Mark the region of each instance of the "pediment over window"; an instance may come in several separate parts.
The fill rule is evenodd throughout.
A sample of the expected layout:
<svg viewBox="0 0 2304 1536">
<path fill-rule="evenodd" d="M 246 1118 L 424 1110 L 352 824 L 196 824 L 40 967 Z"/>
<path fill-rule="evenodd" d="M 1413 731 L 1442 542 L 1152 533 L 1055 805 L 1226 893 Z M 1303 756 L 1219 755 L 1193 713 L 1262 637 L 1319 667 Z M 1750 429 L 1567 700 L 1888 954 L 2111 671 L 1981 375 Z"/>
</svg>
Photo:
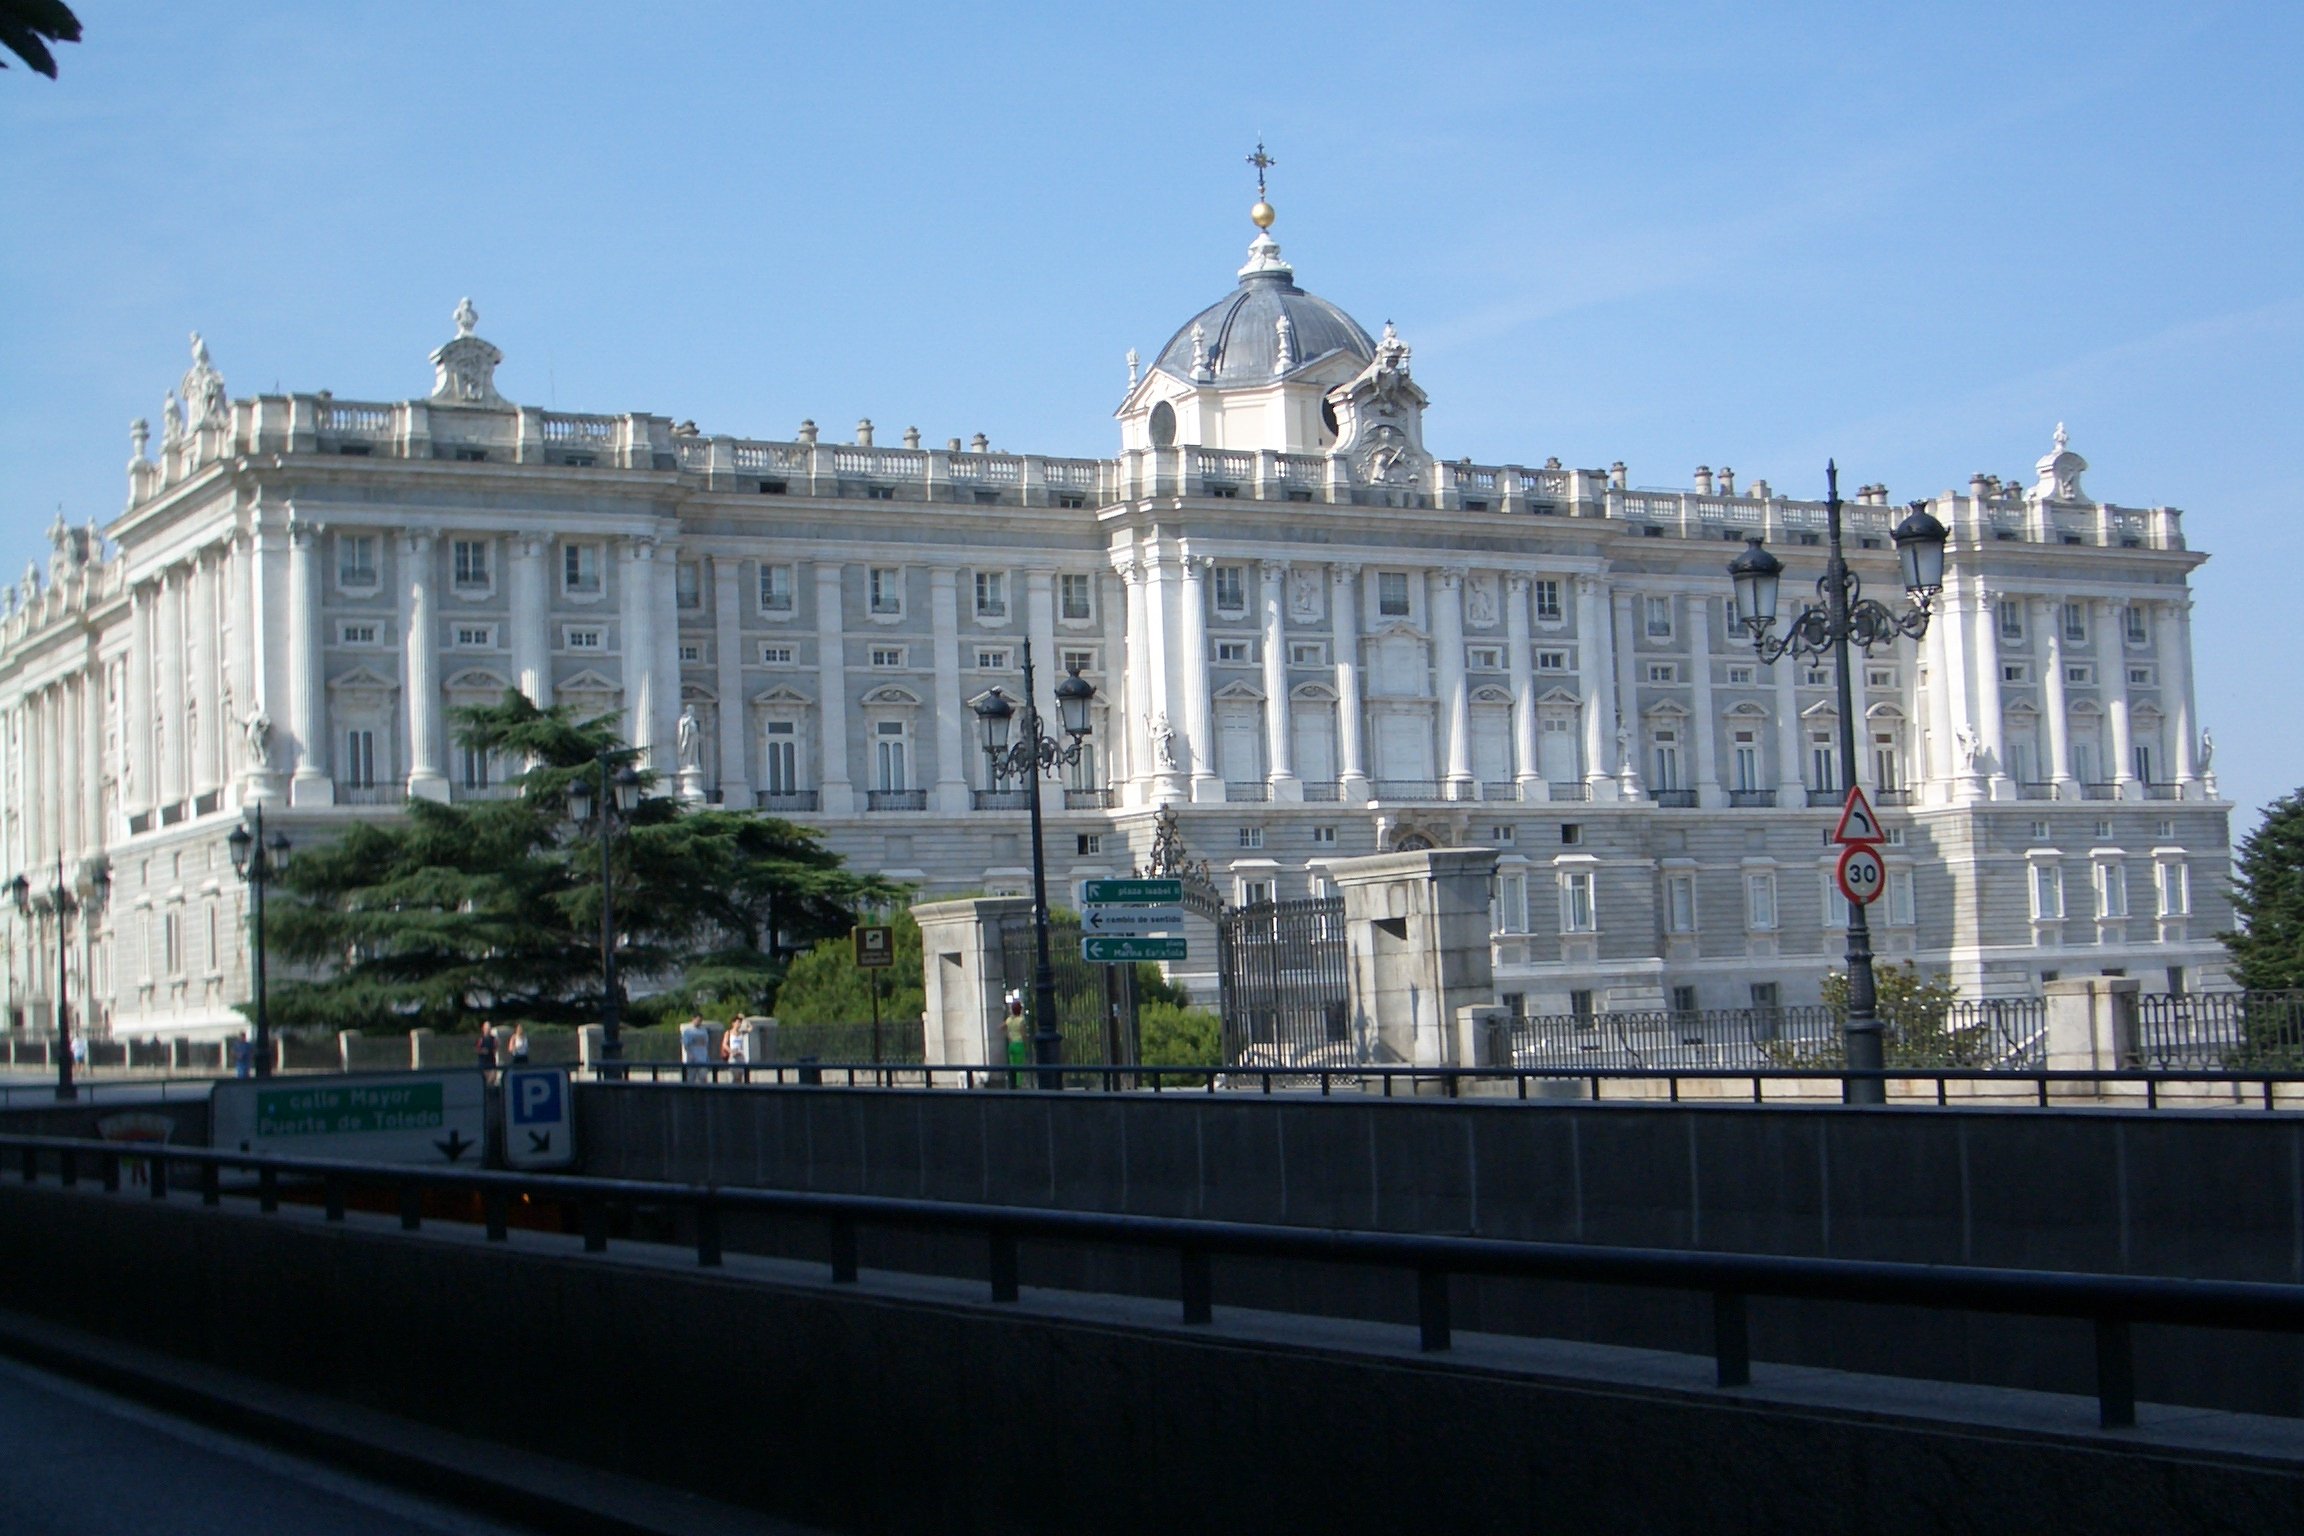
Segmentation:
<svg viewBox="0 0 2304 1536">
<path fill-rule="evenodd" d="M 1667 699 L 1652 705 L 1642 712 L 1648 718 L 1685 718 L 1690 712 L 1675 701 Z"/>
<path fill-rule="evenodd" d="M 757 707 L 795 708 L 806 707 L 813 702 L 809 696 L 786 684 L 777 684 L 754 696 L 751 702 Z"/>
<path fill-rule="evenodd" d="M 509 680 L 487 668 L 470 668 L 459 672 L 447 679 L 444 685 L 450 692 L 501 694 L 514 688 Z"/>
<path fill-rule="evenodd" d="M 874 689 L 866 694 L 861 701 L 866 707 L 875 706 L 887 708 L 918 708 L 922 702 L 918 695 L 901 686 L 890 684 Z"/>
<path fill-rule="evenodd" d="M 327 685 L 330 690 L 364 691 L 397 691 L 398 678 L 386 676 L 365 665 L 358 665 L 331 678 Z"/>
<path fill-rule="evenodd" d="M 1727 717 L 1744 721 L 1766 721 L 1767 713 L 1765 708 L 1748 700 L 1731 706 L 1725 713 Z"/>
<path fill-rule="evenodd" d="M 1333 688 L 1319 683 L 1307 682 L 1295 686 L 1291 691 L 1290 697 L 1295 700 L 1310 703 L 1334 703 L 1337 696 Z"/>
<path fill-rule="evenodd" d="M 621 683 L 594 670 L 587 668 L 560 682 L 555 688 L 557 693 L 616 694 L 621 692 Z"/>
<path fill-rule="evenodd" d="M 1900 721 L 1904 719 L 1904 713 L 1898 705 L 1885 701 L 1872 704 L 1865 710 L 1866 718 L 1877 721 Z"/>
<path fill-rule="evenodd" d="M 1509 690 L 1491 685 L 1473 689 L 1470 702 L 1477 704 L 1509 706 L 1512 702 Z"/>
<path fill-rule="evenodd" d="M 1837 705 L 1830 700 L 1820 700 L 1799 711 L 1802 719 L 1811 720 L 1837 717 Z"/>
<path fill-rule="evenodd" d="M 1213 698 L 1219 702 L 1235 701 L 1262 702 L 1267 697 L 1259 688 L 1244 680 L 1235 679 L 1214 692 Z"/>
<path fill-rule="evenodd" d="M 1555 706 L 1576 709 L 1581 707 L 1581 699 L 1577 694 L 1565 688 L 1553 687 L 1538 697 L 1538 706 Z"/>
</svg>

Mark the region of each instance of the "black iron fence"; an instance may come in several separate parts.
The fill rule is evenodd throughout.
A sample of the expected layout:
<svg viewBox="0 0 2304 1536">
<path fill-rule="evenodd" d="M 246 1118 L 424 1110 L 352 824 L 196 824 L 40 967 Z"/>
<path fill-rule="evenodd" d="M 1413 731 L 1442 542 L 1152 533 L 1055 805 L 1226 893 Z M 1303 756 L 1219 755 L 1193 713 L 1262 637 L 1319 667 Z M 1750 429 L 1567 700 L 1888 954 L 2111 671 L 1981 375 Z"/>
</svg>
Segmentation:
<svg viewBox="0 0 2304 1536">
<path fill-rule="evenodd" d="M 2304 1068 L 2304 989 L 2297 990 L 2205 993 L 2145 994 L 2138 998 L 2138 1033 L 2141 1055 L 2147 1064 L 2162 1067 Z"/>
<path fill-rule="evenodd" d="M 1223 913 L 1217 923 L 1224 1061 L 1277 1066 L 1354 1064 L 1367 1059 L 1364 1043 L 1355 1039 L 1349 1012 L 1344 907 L 1341 897 L 1260 903 Z"/>
<path fill-rule="evenodd" d="M 1559 1068 L 1569 1072 L 1649 1068 L 1736 1069 L 1839 1065 L 1842 1046 L 1842 1015 L 1825 1004 L 1702 1010 L 1613 1011 L 1517 1017 L 1512 1020 L 1513 1064 L 1527 1069 Z M 1993 999 L 1956 1002 L 1920 1017 L 1888 1022 L 1891 1065 L 1957 1066 L 2010 1071 L 2027 1071 L 2045 1064 L 2046 1003 L 2039 999 Z"/>
<path fill-rule="evenodd" d="M 1133 966 L 1091 962 L 1081 958 L 1081 921 L 1072 913 L 1056 912 L 1050 923 L 1050 960 L 1055 982 L 1057 1022 L 1064 1062 L 1131 1064 L 1140 1056 Z M 1002 917 L 999 931 L 1004 989 L 1020 993 L 1031 1007 L 1036 959 L 1036 942 L 1032 915 L 1028 912 Z"/>
</svg>

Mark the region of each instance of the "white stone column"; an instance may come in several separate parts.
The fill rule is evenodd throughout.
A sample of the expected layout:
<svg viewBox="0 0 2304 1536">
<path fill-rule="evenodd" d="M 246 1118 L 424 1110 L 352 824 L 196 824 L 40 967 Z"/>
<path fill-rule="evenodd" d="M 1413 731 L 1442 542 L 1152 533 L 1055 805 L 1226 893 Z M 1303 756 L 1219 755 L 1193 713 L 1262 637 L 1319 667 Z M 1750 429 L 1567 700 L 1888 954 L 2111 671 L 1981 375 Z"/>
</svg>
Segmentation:
<svg viewBox="0 0 2304 1536">
<path fill-rule="evenodd" d="M 1127 744 L 1126 768 L 1132 791 L 1127 800 L 1135 805 L 1152 801 L 1150 785 L 1156 768 L 1149 749 L 1149 722 L 1159 706 L 1154 702 L 1152 687 L 1157 668 L 1157 654 L 1150 638 L 1146 571 L 1131 552 L 1115 563 L 1124 593 L 1124 631 L 1119 644 L 1108 642 L 1106 676 L 1124 677 L 1122 705 L 1124 712 L 1121 733 Z"/>
<path fill-rule="evenodd" d="M 1974 650 L 1973 690 L 1976 702 L 1975 719 L 1987 777 L 1986 798 L 1999 799 L 2014 798 L 2006 758 L 2001 662 L 1998 653 L 1998 605 L 2007 600 L 2006 595 L 1986 588 L 1978 581 L 1973 592 Z"/>
<path fill-rule="evenodd" d="M 818 647 L 818 748 L 820 756 L 820 809 L 829 814 L 853 814 L 858 808 L 851 778 L 844 638 L 843 566 L 837 562 L 818 562 L 813 569 Z"/>
<path fill-rule="evenodd" d="M 1641 618 L 1636 594 L 1620 590 L 1613 593 L 1617 722 L 1612 748 L 1611 770 L 1616 774 L 1620 797 L 1629 801 L 1643 798 L 1636 737 L 1639 723 L 1637 634 Z"/>
<path fill-rule="evenodd" d="M 955 816 L 967 813 L 970 802 L 968 706 L 962 692 L 958 606 L 958 568 L 938 565 L 929 571 L 935 700 L 937 771 L 934 793 L 935 809 L 941 814 Z"/>
<path fill-rule="evenodd" d="M 1920 654 L 1928 677 L 1925 693 L 1920 692 L 1915 678 L 1915 710 L 1922 720 L 1920 777 L 1927 786 L 1926 798 L 1932 803 L 1948 802 L 1954 795 L 1952 786 L 1957 767 L 1948 684 L 1944 631 L 1951 621 L 1941 614 L 1920 642 Z"/>
<path fill-rule="evenodd" d="M 110 844 L 112 829 L 104 825 L 102 792 L 105 735 L 103 670 L 92 665 L 80 672 L 77 684 L 79 708 L 79 787 L 81 799 L 81 842 L 84 850 L 93 851 Z M 96 921 L 82 923 L 83 946 L 91 944 Z"/>
<path fill-rule="evenodd" d="M 2100 599 L 2092 602 L 2092 621 L 2096 625 L 2095 642 L 2098 690 L 2105 709 L 2108 725 L 2109 780 L 2115 785 L 2116 798 L 2124 800 L 2144 796 L 2133 771 L 2132 736 L 2125 655 L 2124 622 L 2126 604 Z"/>
<path fill-rule="evenodd" d="M 1717 748 L 1719 720 L 1714 699 L 1712 646 L 1710 629 L 1711 599 L 1691 594 L 1686 601 L 1686 621 L 1690 644 L 1689 666 L 1692 684 L 1692 717 L 1689 727 L 1693 756 L 1694 787 L 1699 807 L 1723 807 L 1727 800 L 1720 779 Z"/>
<path fill-rule="evenodd" d="M 158 608 L 159 632 L 155 658 L 159 671 L 161 719 L 158 794 L 163 807 L 187 799 L 189 758 L 186 749 L 186 643 L 183 574 L 181 567 L 170 567 L 161 577 Z"/>
<path fill-rule="evenodd" d="M 508 574 L 509 628 L 508 642 L 516 686 L 538 709 L 550 708 L 553 696 L 549 626 L 549 562 L 552 544 L 546 536 L 531 533 L 515 535 L 511 542 L 511 560 Z"/>
<path fill-rule="evenodd" d="M 123 811 L 132 816 L 158 804 L 151 730 L 155 712 L 152 658 L 157 642 L 153 590 L 141 581 L 131 589 L 129 601 L 130 642 L 127 653 L 128 673 L 122 716 L 127 791 L 123 798 Z"/>
<path fill-rule="evenodd" d="M 1214 761 L 1214 734 L 1208 660 L 1206 595 L 1204 575 L 1209 563 L 1207 557 L 1192 555 L 1188 550 L 1183 554 L 1180 590 L 1181 641 L 1176 654 L 1187 703 L 1186 719 L 1178 728 L 1180 755 L 1190 773 L 1191 797 L 1194 801 L 1222 801 L 1225 792 Z"/>
<path fill-rule="evenodd" d="M 334 785 L 330 775 L 329 730 L 321 617 L 321 542 L 324 529 L 313 523 L 294 521 L 289 526 L 288 630 L 290 695 L 288 728 L 296 757 L 289 797 L 294 805 L 334 803 Z"/>
<path fill-rule="evenodd" d="M 194 595 L 192 646 L 192 696 L 202 727 L 190 783 L 195 794 L 219 788 L 227 777 L 236 733 L 222 706 L 222 660 L 219 642 L 222 628 L 222 566 L 217 549 L 196 553 L 190 570 Z"/>
<path fill-rule="evenodd" d="M 1805 805 L 1805 787 L 1802 765 L 1804 726 L 1799 707 L 1798 678 L 1808 661 L 1786 654 L 1772 666 L 1777 734 L 1777 802 L 1780 807 Z"/>
<path fill-rule="evenodd" d="M 1579 685 L 1583 698 L 1584 776 L 1593 800 L 1615 798 L 1614 759 L 1617 714 L 1610 597 L 1604 577 L 1582 574 L 1576 578 L 1578 611 L 1577 624 Z"/>
<path fill-rule="evenodd" d="M 1366 762 L 1359 648 L 1359 610 L 1361 566 L 1342 562 L 1331 567 L 1331 632 L 1337 708 L 1337 733 L 1340 797 L 1345 803 L 1363 803 L 1369 798 L 1370 786 Z"/>
<path fill-rule="evenodd" d="M 2161 695 L 2168 707 L 2172 777 L 2182 798 L 2191 799 L 2199 775 L 2195 745 L 2197 725 L 2194 700 L 2189 624 L 2190 598 L 2182 597 L 2160 602 L 2155 618 L 2154 640 L 2160 669 Z"/>
<path fill-rule="evenodd" d="M 656 687 L 652 661 L 657 645 L 654 567 L 657 550 L 655 540 L 643 537 L 624 540 L 618 582 L 621 625 L 621 678 L 624 695 L 624 735 L 636 754 L 639 767 L 660 773 L 666 781 L 658 790 L 668 789 L 673 765 L 655 760 Z"/>
<path fill-rule="evenodd" d="M 436 558 L 434 536 L 426 530 L 403 534 L 400 547 L 402 604 L 405 659 L 404 685 L 409 769 L 406 788 L 409 797 L 445 802 L 450 797 L 442 753 L 438 618 L 433 594 Z"/>
<path fill-rule="evenodd" d="M 1262 679 L 1266 697 L 1264 722 L 1266 727 L 1268 779 L 1274 801 L 1301 801 L 1303 787 L 1293 768 L 1285 608 L 1288 565 L 1284 560 L 1260 563 L 1262 617 Z"/>
<path fill-rule="evenodd" d="M 1047 568 L 1028 568 L 1025 573 L 1025 627 L 1033 649 L 1038 697 L 1032 701 L 1052 731 L 1060 730 L 1054 699 L 1054 688 L 1064 675 L 1055 641 L 1054 596 L 1054 571 Z"/>
<path fill-rule="evenodd" d="M 1957 577 L 1948 578 L 1945 596 L 1947 621 L 1942 626 L 1945 664 L 1943 671 L 1950 714 L 1951 773 L 1955 800 L 1974 800 L 1987 792 L 1978 757 L 1973 758 L 1959 746 L 1963 739 L 1977 744 L 1977 694 L 1973 672 L 1969 631 L 1975 608 L 1973 586 Z"/>
<path fill-rule="evenodd" d="M 1468 691 L 1463 623 L 1463 587 L 1468 572 L 1460 566 L 1431 571 L 1428 587 L 1435 658 L 1435 670 L 1444 777 L 1449 795 L 1468 797 L 1475 795 L 1470 758 Z"/>
<path fill-rule="evenodd" d="M 652 750 L 660 747 L 660 756 L 668 772 L 677 770 L 677 723 L 683 707 L 682 678 L 678 655 L 680 632 L 677 573 L 679 546 L 672 542 L 659 543 L 652 565 L 650 594 L 654 620 L 649 646 L 642 658 L 650 683 L 650 738 Z"/>
<path fill-rule="evenodd" d="M 749 809 L 755 803 L 748 771 L 749 706 L 743 695 L 743 639 L 741 629 L 743 560 L 732 554 L 711 556 L 713 592 L 715 691 L 718 696 L 717 719 L 721 802 L 724 809 Z"/>
<path fill-rule="evenodd" d="M 1103 714 L 1099 738 L 1103 772 L 1098 787 L 1123 785 L 1134 775 L 1140 743 L 1135 722 L 1143 713 L 1135 693 L 1136 679 L 1132 669 L 1125 664 L 1128 646 L 1127 622 L 1134 595 L 1118 592 L 1099 575 L 1094 578 L 1097 590 L 1097 612 L 1102 624 L 1103 641 L 1100 698 Z"/>
<path fill-rule="evenodd" d="M 2082 793 L 2074 786 L 2071 755 L 2061 603 L 2050 600 L 2034 600 L 2033 609 L 2038 633 L 2044 638 L 2041 665 L 2042 708 L 2048 758 L 2047 771 L 2056 799 L 2079 799 Z"/>
<path fill-rule="evenodd" d="M 1513 752 L 1514 777 L 1522 801 L 1538 798 L 1530 788 L 1541 781 L 1538 714 L 1532 663 L 1530 610 L 1533 578 L 1526 572 L 1511 572 L 1506 578 L 1505 610 L 1509 682 L 1512 698 Z"/>
<path fill-rule="evenodd" d="M 1170 566 L 1156 545 L 1146 546 L 1144 612 L 1146 620 L 1144 654 L 1137 662 L 1148 685 L 1147 740 L 1150 748 L 1149 771 L 1153 776 L 1152 799 L 1161 800 L 1185 794 L 1188 745 L 1180 740 L 1184 697 L 1176 680 L 1170 642 Z M 1160 742 L 1166 740 L 1166 757 L 1161 756 Z"/>
</svg>

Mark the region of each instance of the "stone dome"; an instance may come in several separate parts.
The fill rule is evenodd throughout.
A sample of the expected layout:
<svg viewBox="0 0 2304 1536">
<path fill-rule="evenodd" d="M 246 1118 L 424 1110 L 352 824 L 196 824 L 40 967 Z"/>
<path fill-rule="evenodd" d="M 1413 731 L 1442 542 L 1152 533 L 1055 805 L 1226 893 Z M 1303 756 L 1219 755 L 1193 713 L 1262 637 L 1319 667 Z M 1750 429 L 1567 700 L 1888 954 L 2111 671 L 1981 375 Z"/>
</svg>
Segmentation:
<svg viewBox="0 0 2304 1536">
<path fill-rule="evenodd" d="M 1376 347 L 1368 333 L 1343 310 L 1296 285 L 1293 268 L 1280 259 L 1278 244 L 1267 234 L 1258 235 L 1235 290 L 1185 323 L 1162 349 L 1154 366 L 1182 380 L 1223 389 L 1267 386 L 1296 367 L 1339 349 L 1352 357 L 1357 368 L 1373 361 Z M 1288 321 L 1290 355 L 1283 366 L 1280 320 Z"/>
</svg>

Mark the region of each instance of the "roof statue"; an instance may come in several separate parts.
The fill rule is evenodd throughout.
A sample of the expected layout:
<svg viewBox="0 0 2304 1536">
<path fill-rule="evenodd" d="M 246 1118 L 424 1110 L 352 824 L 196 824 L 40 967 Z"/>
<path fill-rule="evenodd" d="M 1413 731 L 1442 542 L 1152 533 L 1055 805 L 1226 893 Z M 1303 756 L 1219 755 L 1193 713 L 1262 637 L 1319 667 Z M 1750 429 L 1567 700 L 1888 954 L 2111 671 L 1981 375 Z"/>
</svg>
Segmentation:
<svg viewBox="0 0 2304 1536">
<path fill-rule="evenodd" d="M 222 426 L 228 417 L 229 404 L 224 382 L 213 365 L 209 350 L 201 334 L 195 330 L 190 337 L 193 365 L 182 378 L 180 390 L 186 415 L 186 430 L 195 431 L 208 426 Z"/>
<path fill-rule="evenodd" d="M 2085 503 L 2089 500 L 2080 480 L 2088 466 L 2087 460 L 2068 448 L 2069 438 L 2063 423 L 2059 422 L 2054 433 L 2052 451 L 2036 462 L 2035 469 L 2038 478 L 2031 492 L 2034 499 L 2043 501 Z"/>
<path fill-rule="evenodd" d="M 435 383 L 430 399 L 435 404 L 484 406 L 504 406 L 507 402 L 498 394 L 493 381 L 494 370 L 504 359 L 500 350 L 476 335 L 477 311 L 468 296 L 460 301 L 453 314 L 456 336 L 433 352 L 430 359 L 435 369 Z"/>
</svg>

